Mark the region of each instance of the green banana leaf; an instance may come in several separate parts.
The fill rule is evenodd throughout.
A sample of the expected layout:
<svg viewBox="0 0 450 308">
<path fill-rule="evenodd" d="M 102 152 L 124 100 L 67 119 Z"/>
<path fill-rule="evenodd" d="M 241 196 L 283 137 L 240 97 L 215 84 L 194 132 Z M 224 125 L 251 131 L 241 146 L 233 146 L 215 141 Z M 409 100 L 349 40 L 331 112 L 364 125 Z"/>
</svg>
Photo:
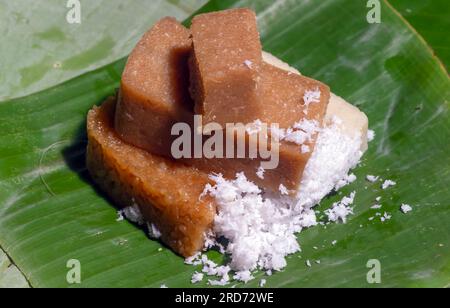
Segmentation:
<svg viewBox="0 0 450 308">
<path fill-rule="evenodd" d="M 0 2 L 0 28 L 3 39 L 9 44 L 3 44 L 1 50 L 0 65 L 1 71 L 8 74 L 0 74 L 0 101 L 21 96 L 44 89 L 112 62 L 128 54 L 145 31 L 163 15 L 184 19 L 206 2 L 206 0 L 167 0 L 157 1 L 135 0 L 124 5 L 121 0 L 109 0 L 81 1 L 81 24 L 70 24 L 64 21 L 68 12 L 67 1 L 49 0 L 36 2 L 20 0 L 16 1 Z M 0 286 L 25 286 L 26 282 L 19 270 L 5 260 L 0 270 Z"/>
<path fill-rule="evenodd" d="M 81 24 L 70 24 L 65 20 L 70 10 L 67 6 L 68 1 L 54 0 L 37 1 L 19 0 L 17 1 L 0 1 L 0 32 L 6 44 L 2 44 L 0 62 L 0 101 L 29 94 L 52 86 L 115 61 L 129 53 L 142 35 L 156 20 L 166 15 L 183 20 L 206 2 L 206 0 L 160 0 L 156 1 L 140 0 L 127 1 L 117 0 L 107 0 L 81 1 Z"/>
<path fill-rule="evenodd" d="M 450 65 L 450 36 L 446 34 L 449 28 L 450 30 L 450 6 L 448 0 L 423 0 L 419 1 L 401 0 L 389 0 L 389 1 L 429 44 L 435 52 L 436 56 L 442 61 L 448 72 Z"/>
<path fill-rule="evenodd" d="M 450 286 L 450 144 L 450 116 L 449 112 L 450 82 L 446 72 L 425 43 L 385 1 L 381 1 L 382 24 L 368 24 L 366 1 L 245 0 L 241 1 L 211 1 L 201 11 L 209 11 L 241 6 L 252 7 L 257 11 L 264 48 L 295 66 L 305 74 L 326 82 L 337 93 L 366 112 L 377 135 L 361 164 L 355 171 L 357 181 L 321 203 L 318 210 L 322 211 L 351 191 L 356 191 L 355 212 L 347 224 L 334 224 L 312 228 L 298 235 L 303 251 L 288 258 L 288 268 L 267 278 L 267 287 L 444 287 Z M 160 287 L 163 283 L 169 287 L 191 287 L 190 277 L 197 268 L 185 265 L 182 259 L 157 242 L 149 240 L 142 230 L 124 220 L 118 223 L 116 209 L 91 183 L 84 164 L 86 113 L 91 107 L 115 92 L 125 63 L 124 59 L 34 95 L 0 103 L 0 244 L 34 287 Z M 81 284 L 68 284 L 68 260 L 77 259 L 81 267 Z M 381 267 L 381 284 L 368 284 L 369 260 L 379 260 Z M 381 182 L 371 183 L 364 180 L 368 173 L 398 182 L 396 186 L 385 191 L 380 188 Z M 384 211 L 390 213 L 393 218 L 382 223 L 374 210 L 370 209 L 379 195 Z M 402 202 L 413 206 L 413 212 L 406 215 L 400 212 Z M 219 262 L 224 260 L 218 253 L 210 252 L 210 258 Z M 260 283 L 257 279 L 244 286 L 255 287 Z M 206 287 L 206 282 L 194 286 Z M 313 267 L 305 266 L 308 259 Z"/>
</svg>

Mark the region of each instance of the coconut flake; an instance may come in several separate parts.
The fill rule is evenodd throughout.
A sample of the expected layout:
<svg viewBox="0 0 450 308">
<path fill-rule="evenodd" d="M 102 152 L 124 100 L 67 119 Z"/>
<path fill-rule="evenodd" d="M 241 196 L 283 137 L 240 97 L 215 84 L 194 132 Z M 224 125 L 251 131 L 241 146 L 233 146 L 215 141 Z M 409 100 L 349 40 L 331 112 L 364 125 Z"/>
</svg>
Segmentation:
<svg viewBox="0 0 450 308">
<path fill-rule="evenodd" d="M 308 142 L 312 142 L 315 135 L 321 131 L 318 121 L 304 119 L 294 124 L 293 128 L 288 128 L 285 132 L 285 136 L 279 140 L 285 140 L 285 141 L 294 143 L 298 145 L 302 145 Z"/>
<path fill-rule="evenodd" d="M 204 277 L 204 274 L 203 273 L 195 272 L 192 277 L 191 282 L 193 284 L 194 284 L 198 283 L 202 281 Z"/>
<path fill-rule="evenodd" d="M 353 179 L 348 175 L 349 171 L 357 166 L 363 153 L 361 151 L 361 137 L 357 135 L 351 137 L 341 132 L 335 118 L 332 123 L 322 129 L 317 139 L 315 149 L 307 163 L 296 199 L 296 207 L 300 209 L 312 207 L 316 205 L 328 194 L 334 189 L 338 188 Z"/>
<path fill-rule="evenodd" d="M 326 211 L 325 212 L 328 217 L 328 220 L 332 222 L 343 221 L 341 222 L 346 223 L 347 219 L 347 216 L 353 214 L 353 209 L 349 207 L 354 203 L 354 199 L 356 194 L 356 192 L 352 192 L 349 197 L 345 197 L 340 201 L 333 204 L 332 208 Z"/>
<path fill-rule="evenodd" d="M 391 219 L 392 217 L 391 215 L 385 212 L 384 215 L 379 219 L 383 222 L 384 222 Z"/>
<path fill-rule="evenodd" d="M 237 271 L 254 270 L 258 268 L 266 270 L 281 270 L 287 265 L 285 257 L 300 250 L 295 234 L 303 229 L 317 224 L 315 214 L 311 209 L 300 212 L 295 212 L 285 205 L 264 197 L 260 189 L 253 183 L 247 180 L 244 174 L 239 173 L 233 181 L 224 179 L 222 175 L 212 175 L 211 179 L 216 182 L 210 193 L 215 197 L 218 207 L 218 213 L 215 219 L 214 230 L 216 237 L 225 237 L 229 242 L 226 251 L 230 256 L 231 260 L 230 265 L 232 269 Z"/>
<path fill-rule="evenodd" d="M 185 259 L 184 263 L 188 265 L 192 265 L 196 266 L 202 264 L 201 255 L 201 253 L 198 253 L 193 256 L 189 257 Z"/>
<path fill-rule="evenodd" d="M 413 210 L 411 206 L 407 204 L 402 204 L 401 207 L 401 211 L 405 214 L 406 214 L 412 211 Z"/>
<path fill-rule="evenodd" d="M 303 154 L 310 153 L 310 151 L 311 151 L 309 146 L 305 145 L 302 145 L 301 148 L 301 153 Z"/>
<path fill-rule="evenodd" d="M 357 165 L 362 155 L 361 149 L 361 135 L 351 137 L 340 131 L 337 124 L 339 119 L 335 118 L 332 123 L 321 129 L 316 121 L 302 120 L 289 129 L 272 129 L 270 134 L 278 136 L 280 140 L 288 140 L 302 145 L 312 140 L 315 134 L 319 133 L 314 151 L 306 166 L 298 195 L 294 197 L 287 195 L 286 187 L 280 186 L 280 193 L 272 193 L 261 189 L 247 179 L 243 173 L 237 174 L 234 180 L 225 179 L 221 174 L 213 174 L 209 177 L 216 184 L 206 186 L 202 196 L 209 194 L 215 198 L 218 212 L 214 220 L 213 235 L 216 239 L 223 238 L 227 244 L 220 249 L 229 256 L 229 263 L 225 266 L 220 266 L 210 260 L 204 255 L 199 255 L 186 259 L 186 264 L 203 265 L 202 274 L 209 276 L 214 276 L 219 278 L 207 280 L 210 285 L 226 285 L 230 283 L 230 275 L 234 279 L 245 283 L 253 279 L 252 270 L 262 270 L 269 276 L 275 271 L 279 271 L 287 266 L 286 257 L 290 254 L 300 251 L 300 247 L 297 241 L 296 234 L 304 229 L 318 224 L 316 214 L 311 208 L 330 192 L 356 180 L 356 176 L 347 172 Z M 347 216 L 353 213 L 351 206 L 354 202 L 355 192 L 333 205 L 326 213 L 330 221 L 339 221 L 346 222 Z M 264 175 L 264 171 L 261 167 L 257 173 L 261 179 Z M 211 240 L 210 245 L 218 246 L 216 240 Z"/>
<path fill-rule="evenodd" d="M 137 204 L 136 204 L 133 199 L 133 205 L 125 208 L 122 211 L 123 216 L 127 218 L 130 221 L 139 225 L 143 225 L 145 222 L 145 220 Z"/>
<path fill-rule="evenodd" d="M 352 183 L 357 179 L 356 175 L 352 173 L 353 174 L 346 175 L 340 180 L 338 182 L 333 189 L 337 191 L 346 186 Z"/>
<path fill-rule="evenodd" d="M 278 140 L 281 141 L 285 138 L 286 134 L 286 129 L 274 127 L 271 127 L 270 130 L 271 134 L 273 138 Z"/>
<path fill-rule="evenodd" d="M 157 228 L 155 224 L 151 223 L 147 223 L 148 231 L 148 235 L 149 233 L 150 238 L 155 239 L 159 239 L 161 236 L 162 235 L 158 228 Z"/>
<path fill-rule="evenodd" d="M 266 284 L 267 283 L 266 279 L 261 279 L 259 285 L 259 287 L 263 288 Z"/>
<path fill-rule="evenodd" d="M 233 277 L 233 279 L 246 283 L 247 283 L 252 280 L 256 278 L 255 277 L 254 278 L 249 270 L 243 270 L 245 271 L 240 271 L 236 273 Z"/>
<path fill-rule="evenodd" d="M 366 180 L 372 183 L 374 183 L 378 181 L 379 179 L 379 177 L 377 176 L 371 175 L 367 175 L 366 178 Z"/>
<path fill-rule="evenodd" d="M 282 196 L 283 195 L 289 195 L 289 192 L 287 188 L 282 184 L 280 184 L 279 189 L 279 190 Z"/>
<path fill-rule="evenodd" d="M 123 221 L 125 218 L 123 215 L 123 210 L 121 210 L 117 212 L 118 217 L 117 217 L 116 221 L 119 222 Z"/>
<path fill-rule="evenodd" d="M 388 188 L 396 185 L 397 183 L 391 180 L 388 180 L 384 181 L 382 185 L 382 189 L 384 190 L 388 189 Z"/>
<path fill-rule="evenodd" d="M 371 142 L 375 139 L 376 135 L 374 131 L 372 130 L 368 130 L 367 134 L 367 138 L 368 142 Z"/>
<path fill-rule="evenodd" d="M 260 133 L 262 130 L 263 125 L 262 121 L 258 119 L 259 120 L 256 120 L 248 126 L 247 125 L 246 132 L 250 135 L 254 135 Z"/>
<path fill-rule="evenodd" d="M 253 65 L 253 62 L 249 60 L 245 60 L 244 63 L 244 65 L 248 67 L 250 69 L 252 69 Z"/>
<path fill-rule="evenodd" d="M 265 169 L 261 166 L 260 166 L 257 171 L 256 174 L 260 179 L 264 180 Z"/>
<path fill-rule="evenodd" d="M 312 103 L 319 103 L 321 98 L 321 92 L 318 87 L 314 90 L 309 90 L 305 91 L 303 99 L 306 106 L 307 108 Z"/>
</svg>

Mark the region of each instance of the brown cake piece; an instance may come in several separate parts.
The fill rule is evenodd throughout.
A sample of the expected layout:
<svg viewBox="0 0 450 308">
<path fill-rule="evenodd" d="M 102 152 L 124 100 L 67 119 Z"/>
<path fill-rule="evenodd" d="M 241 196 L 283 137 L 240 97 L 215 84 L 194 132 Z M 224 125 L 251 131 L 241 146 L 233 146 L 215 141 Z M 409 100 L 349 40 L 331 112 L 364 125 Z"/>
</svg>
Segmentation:
<svg viewBox="0 0 450 308">
<path fill-rule="evenodd" d="M 267 124 L 277 123 L 280 129 L 293 129 L 301 120 L 315 121 L 319 130 L 322 126 L 330 97 L 330 89 L 321 82 L 280 69 L 267 63 L 263 63 L 260 84 L 261 90 L 261 108 L 255 110 L 254 117 Z M 244 172 L 248 178 L 260 186 L 277 192 L 281 183 L 292 195 L 298 191 L 305 167 L 314 150 L 318 134 L 314 132 L 309 140 L 301 144 L 297 144 L 294 138 L 281 141 L 279 147 L 279 164 L 277 168 L 265 170 L 263 176 L 256 174 L 263 159 L 189 159 L 183 161 L 195 166 L 202 170 L 218 172 L 229 178 L 233 178 L 237 172 Z M 305 104 L 305 98 L 310 92 L 316 95 L 311 102 Z M 258 146 L 249 140 L 247 135 L 247 146 Z M 269 131 L 268 138 L 263 138 L 263 142 L 270 142 L 271 132 Z"/>
<path fill-rule="evenodd" d="M 173 138 L 171 134 L 171 127 L 177 122 L 188 122 L 192 120 L 193 103 L 188 92 L 189 76 L 187 60 L 192 47 L 189 30 L 183 26 L 173 18 L 164 18 L 154 25 L 152 29 L 145 34 L 131 53 L 122 76 L 120 91 L 115 121 L 115 127 L 120 136 L 129 143 L 160 155 L 168 155 Z"/>
<path fill-rule="evenodd" d="M 214 201 L 208 196 L 201 196 L 205 186 L 209 182 L 207 174 L 203 173 L 192 167 L 155 155 L 123 142 L 113 128 L 115 100 L 110 99 L 100 107 L 95 107 L 89 112 L 87 127 L 88 134 L 87 167 L 95 182 L 121 207 L 131 206 L 137 204 L 146 221 L 155 225 L 161 233 L 161 240 L 176 252 L 185 257 L 191 256 L 203 248 L 205 235 L 212 226 L 216 211 Z"/>
<path fill-rule="evenodd" d="M 281 129 L 291 127 L 301 119 L 311 120 L 315 120 L 322 124 L 330 97 L 330 90 L 328 86 L 316 80 L 284 70 L 264 62 L 261 76 L 261 80 L 259 84 L 261 88 L 261 101 L 262 107 L 255 111 L 255 116 L 264 123 L 278 123 Z"/>
<path fill-rule="evenodd" d="M 227 123 L 235 123 L 240 122 L 245 123 L 254 116 L 254 111 L 261 107 L 257 85 L 260 73 L 260 68 L 262 61 L 262 51 L 255 13 L 249 9 L 234 9 L 204 14 L 194 17 L 191 28 L 194 50 L 190 59 L 191 79 L 191 92 L 195 102 L 195 112 L 202 115 L 204 124 L 215 122 L 223 126 Z"/>
<path fill-rule="evenodd" d="M 187 56 L 193 48 L 190 44 L 189 31 L 173 19 L 163 19 L 145 35 L 130 57 L 123 76 L 115 123 L 117 131 L 124 141 L 152 153 L 172 158 L 171 147 L 177 136 L 171 136 L 172 125 L 179 122 L 187 123 L 194 130 L 192 103 L 187 92 Z M 241 120 L 246 124 L 258 119 L 268 124 L 279 123 L 281 128 L 288 128 L 302 119 L 314 119 L 321 123 L 328 103 L 329 89 L 319 82 L 290 73 L 265 63 L 261 63 L 258 85 L 260 93 L 258 100 L 259 108 L 246 107 L 253 112 Z M 198 159 L 192 158 L 183 159 L 184 163 L 198 168 L 208 173 L 215 172 L 223 173 L 226 177 L 233 178 L 237 172 L 244 172 L 246 176 L 262 187 L 275 190 L 282 184 L 293 193 L 298 189 L 305 166 L 314 148 L 316 136 L 307 145 L 310 151 L 302 153 L 300 145 L 291 142 L 283 141 L 280 147 L 280 163 L 277 169 L 267 170 L 262 178 L 256 174 L 260 167 L 263 159 L 240 158 L 232 159 L 215 158 L 211 159 L 203 158 Z M 320 90 L 320 102 L 311 103 L 308 107 L 304 102 L 304 96 L 307 90 Z M 225 110 L 221 113 L 228 113 L 227 117 L 234 119 L 235 115 L 233 111 Z M 230 88 L 228 93 L 233 93 L 234 88 Z M 239 122 L 233 119 L 232 123 Z"/>
</svg>

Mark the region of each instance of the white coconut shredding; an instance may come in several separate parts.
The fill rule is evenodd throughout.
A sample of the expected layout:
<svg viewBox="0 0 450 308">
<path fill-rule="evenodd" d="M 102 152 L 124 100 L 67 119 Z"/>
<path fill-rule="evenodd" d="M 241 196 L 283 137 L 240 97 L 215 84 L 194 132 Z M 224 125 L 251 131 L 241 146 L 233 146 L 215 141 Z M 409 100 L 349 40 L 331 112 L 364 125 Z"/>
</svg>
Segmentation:
<svg viewBox="0 0 450 308">
<path fill-rule="evenodd" d="M 158 239 L 161 237 L 161 233 L 157 227 L 153 223 L 146 221 L 140 210 L 138 205 L 132 199 L 132 205 L 124 208 L 117 213 L 119 217 L 116 221 L 121 221 L 125 218 L 134 223 L 138 225 L 147 227 L 149 237 L 153 239 Z"/>
<path fill-rule="evenodd" d="M 367 137 L 369 142 L 375 139 L 376 133 L 370 129 L 365 137 L 357 132 L 352 136 L 341 129 L 342 120 L 336 116 L 322 128 L 317 121 L 304 119 L 285 129 L 271 128 L 270 133 L 279 140 L 297 144 L 302 154 L 313 152 L 306 165 L 297 194 L 293 197 L 284 185 L 280 185 L 277 192 L 265 191 L 249 180 L 244 173 L 238 173 L 234 179 L 226 179 L 220 174 L 211 174 L 210 178 L 215 184 L 207 184 L 202 195 L 209 194 L 215 198 L 217 210 L 212 230 L 205 234 L 205 251 L 216 247 L 220 253 L 227 255 L 227 264 L 219 265 L 200 252 L 184 261 L 187 265 L 201 266 L 201 270 L 196 271 L 191 278 L 191 283 L 196 284 L 206 280 L 210 286 L 226 286 L 235 281 L 247 283 L 255 278 L 254 273 L 259 270 L 269 277 L 275 272 L 283 270 L 287 265 L 287 257 L 291 254 L 302 251 L 296 235 L 303 230 L 319 224 L 313 207 L 317 205 L 332 191 L 336 191 L 357 180 L 356 176 L 348 172 L 358 165 L 363 154 L 362 145 Z M 332 205 L 324 214 L 329 223 L 346 223 L 349 215 L 353 214 L 356 192 L 354 191 Z M 146 225 L 151 238 L 158 238 L 162 235 L 153 223 L 146 223 L 134 199 L 132 205 L 118 212 L 118 222 L 125 218 L 140 225 Z M 320 103 L 321 93 L 318 88 L 306 91 L 303 98 L 306 115 L 311 104 Z M 261 133 L 263 123 L 257 119 L 246 129 L 249 135 Z M 392 215 L 385 212 L 376 214 L 368 220 L 372 221 L 377 217 L 383 222 L 390 220 Z M 397 185 L 393 180 L 380 180 L 382 190 Z M 261 166 L 255 171 L 258 178 L 263 179 L 266 171 Z M 365 179 L 373 184 L 382 178 L 369 174 Z M 383 207 L 379 202 L 382 197 L 377 197 L 372 209 L 378 210 Z M 413 209 L 408 205 L 402 204 L 400 210 L 406 214 Z M 312 268 L 312 262 L 321 264 L 320 260 L 305 260 L 305 265 Z M 249 69 L 253 69 L 253 62 L 246 60 L 243 64 Z M 261 279 L 258 286 L 265 287 L 266 279 Z M 308 146 L 316 136 L 315 148 Z M 339 243 L 335 239 L 330 245 L 335 246 Z"/>
<path fill-rule="evenodd" d="M 391 215 L 386 212 L 380 217 L 381 222 L 386 222 L 386 221 L 391 219 L 392 217 L 392 215 Z"/>
<path fill-rule="evenodd" d="M 385 190 L 391 187 L 396 185 L 397 183 L 391 180 L 385 180 L 382 185 L 383 186 L 381 186 L 383 190 Z"/>
<path fill-rule="evenodd" d="M 347 173 L 358 164 L 362 155 L 361 146 L 361 136 L 357 135 L 351 137 L 338 129 L 339 119 L 334 119 L 332 123 L 321 129 L 317 122 L 305 120 L 298 122 L 291 128 L 274 132 L 279 135 L 280 140 L 290 141 L 300 145 L 311 140 L 315 133 L 319 133 L 314 151 L 306 166 L 298 194 L 294 197 L 288 195 L 287 188 L 280 184 L 279 192 L 265 192 L 247 178 L 244 173 L 239 173 L 234 180 L 225 179 L 221 174 L 213 174 L 209 176 L 215 185 L 206 185 L 204 193 L 215 197 L 218 213 L 215 218 L 213 232 L 216 239 L 226 239 L 227 245 L 220 248 L 230 257 L 227 266 L 218 266 L 200 254 L 187 260 L 188 264 L 203 265 L 202 272 L 209 276 L 217 276 L 219 279 L 207 281 L 211 285 L 226 285 L 230 283 L 230 272 L 236 273 L 231 278 L 245 283 L 253 279 L 252 271 L 261 270 L 270 273 L 284 269 L 287 265 L 286 256 L 301 251 L 296 235 L 304 229 L 318 225 L 316 213 L 311 209 L 334 189 L 339 189 L 356 180 L 356 175 Z M 353 213 L 352 207 L 356 193 L 352 192 L 325 212 L 330 222 L 346 222 L 348 216 Z M 212 237 L 208 236 L 207 248 L 213 246 Z M 263 170 L 258 170 L 259 175 L 263 175 Z"/>
<path fill-rule="evenodd" d="M 158 228 L 152 223 L 147 222 L 148 233 L 150 237 L 150 238 L 155 239 L 159 239 L 161 236 L 162 235 Z"/>
<path fill-rule="evenodd" d="M 407 204 L 402 204 L 401 207 L 401 211 L 405 214 L 406 214 L 412 211 L 413 210 L 411 206 Z"/>
<path fill-rule="evenodd" d="M 119 222 L 123 221 L 125 218 L 123 215 L 123 211 L 121 210 L 120 209 L 117 213 L 118 217 L 117 217 L 116 221 Z"/>
<path fill-rule="evenodd" d="M 321 131 L 319 123 L 315 120 L 311 120 L 303 119 L 287 129 L 271 127 L 271 132 L 272 136 L 276 138 L 280 141 L 285 141 L 289 142 L 294 143 L 301 146 L 305 145 L 306 142 L 311 142 L 314 136 Z"/>
<path fill-rule="evenodd" d="M 244 174 L 240 172 L 234 180 L 227 180 L 221 175 L 212 175 L 211 179 L 217 184 L 206 188 L 208 193 L 215 197 L 218 209 L 218 213 L 214 221 L 214 231 L 217 237 L 222 237 L 228 240 L 226 251 L 230 256 L 230 267 L 236 271 L 255 270 L 259 268 L 266 269 L 280 270 L 286 266 L 285 257 L 300 250 L 295 234 L 305 228 L 316 224 L 315 213 L 309 209 L 295 217 L 291 209 L 280 205 L 268 198 L 264 197 L 260 188 L 246 178 Z"/>
<path fill-rule="evenodd" d="M 191 283 L 194 284 L 198 283 L 202 281 L 204 277 L 204 274 L 203 273 L 195 272 L 192 277 L 191 279 Z"/>
<path fill-rule="evenodd" d="M 317 88 L 314 90 L 306 90 L 303 98 L 305 105 L 309 106 L 312 103 L 318 103 L 320 102 L 321 94 L 320 90 Z"/>
<path fill-rule="evenodd" d="M 367 138 L 369 142 L 373 141 L 375 139 L 376 135 L 376 133 L 372 130 L 368 130 L 367 134 Z"/>
<path fill-rule="evenodd" d="M 305 93 L 303 99 L 304 102 L 306 107 L 304 111 L 304 114 L 308 115 L 308 110 L 309 106 L 313 103 L 319 103 L 321 98 L 321 93 L 319 89 L 317 88 L 313 90 L 309 90 L 305 91 Z"/>
<path fill-rule="evenodd" d="M 233 281 L 248 282 L 255 279 L 253 273 L 257 270 L 263 271 L 269 277 L 274 271 L 282 271 L 287 265 L 286 257 L 301 250 L 296 234 L 307 228 L 318 225 L 316 214 L 312 208 L 331 192 L 340 189 L 356 180 L 356 176 L 349 173 L 359 162 L 363 154 L 361 150 L 362 136 L 357 134 L 353 136 L 343 133 L 339 128 L 340 120 L 336 118 L 323 128 L 319 128 L 318 122 L 305 120 L 298 122 L 291 128 L 270 132 L 279 135 L 280 139 L 300 145 L 311 141 L 314 135 L 318 134 L 314 151 L 307 163 L 297 195 L 292 197 L 285 186 L 280 185 L 278 192 L 266 192 L 247 179 L 244 173 L 237 174 L 235 179 L 225 179 L 221 174 L 213 174 L 209 177 L 216 185 L 206 185 L 204 193 L 214 196 L 217 206 L 217 214 L 214 220 L 214 227 L 205 237 L 205 250 L 215 247 L 223 254 L 228 255 L 228 264 L 220 265 L 208 259 L 205 254 L 199 253 L 185 260 L 186 264 L 202 267 L 201 272 L 195 272 L 190 280 L 194 284 L 201 282 L 208 276 L 207 283 L 213 286 L 227 286 Z M 337 202 L 324 212 L 329 222 L 339 222 L 346 223 L 348 216 L 353 214 L 353 208 L 356 192 L 352 192 Z M 138 224 L 144 225 L 145 221 L 134 201 L 133 205 L 120 211 L 119 218 L 124 217 Z M 152 223 L 147 223 L 150 237 L 157 238 L 161 236 L 159 231 Z M 391 215 L 387 213 L 377 213 L 383 223 L 391 218 Z M 265 169 L 259 168 L 256 172 L 259 178 L 264 179 Z M 383 183 L 383 189 L 392 186 L 396 183 L 388 180 Z M 367 181 L 377 182 L 379 177 L 367 176 Z M 255 132 L 259 130 L 259 121 L 255 121 Z M 407 206 L 402 206 L 402 212 L 411 211 Z M 266 282 L 263 278 L 259 286 L 264 286 Z M 306 263 L 308 267 L 312 266 L 309 259 Z M 331 245 L 336 245 L 338 241 L 333 241 Z M 374 209 L 382 208 L 375 204 Z"/>
<path fill-rule="evenodd" d="M 349 184 L 350 184 L 357 180 L 357 179 L 356 175 L 352 173 L 353 174 L 346 175 L 343 179 L 339 180 L 334 189 L 337 191 L 346 186 Z"/>
<path fill-rule="evenodd" d="M 122 210 L 121 211 L 122 215 L 128 219 L 130 221 L 139 225 L 143 225 L 145 222 L 145 220 L 139 209 L 138 205 L 133 201 L 133 205 L 125 208 Z"/>
<path fill-rule="evenodd" d="M 310 147 L 306 145 L 302 145 L 301 148 L 301 152 L 302 154 L 309 153 L 310 153 Z"/>
<path fill-rule="evenodd" d="M 282 184 L 280 184 L 279 189 L 280 194 L 283 195 L 289 195 L 289 192 L 287 188 Z"/>
<path fill-rule="evenodd" d="M 363 154 L 361 150 L 361 136 L 357 135 L 353 137 L 346 134 L 341 133 L 338 127 L 339 120 L 335 118 L 331 124 L 322 129 L 317 139 L 315 149 L 306 166 L 296 200 L 296 206 L 299 208 L 310 208 L 316 205 L 327 195 L 336 188 L 336 191 L 357 178 L 353 175 L 348 175 L 349 170 L 353 169 L 359 162 Z"/>
<path fill-rule="evenodd" d="M 250 69 L 254 68 L 253 67 L 253 62 L 249 60 L 245 60 L 244 63 L 244 65 L 248 67 Z"/>
<path fill-rule="evenodd" d="M 346 224 L 347 218 L 349 215 L 353 214 L 353 210 L 351 206 L 354 202 L 356 192 L 352 192 L 349 196 L 345 197 L 340 201 L 333 204 L 331 208 L 325 211 L 325 213 L 328 217 L 329 222 L 336 222 L 341 221 Z"/>
<path fill-rule="evenodd" d="M 260 179 L 264 179 L 265 171 L 265 169 L 261 166 L 260 166 L 257 171 L 256 174 Z"/>
<path fill-rule="evenodd" d="M 260 288 L 262 288 L 266 285 L 267 281 L 266 279 L 261 279 L 259 285 Z"/>
<path fill-rule="evenodd" d="M 257 119 L 246 128 L 246 132 L 250 135 L 252 135 L 257 134 L 261 132 L 263 127 L 263 124 L 261 120 Z"/>
<path fill-rule="evenodd" d="M 370 182 L 370 183 L 374 183 L 378 181 L 380 177 L 378 176 L 371 175 L 367 175 L 366 178 L 366 180 Z"/>
</svg>

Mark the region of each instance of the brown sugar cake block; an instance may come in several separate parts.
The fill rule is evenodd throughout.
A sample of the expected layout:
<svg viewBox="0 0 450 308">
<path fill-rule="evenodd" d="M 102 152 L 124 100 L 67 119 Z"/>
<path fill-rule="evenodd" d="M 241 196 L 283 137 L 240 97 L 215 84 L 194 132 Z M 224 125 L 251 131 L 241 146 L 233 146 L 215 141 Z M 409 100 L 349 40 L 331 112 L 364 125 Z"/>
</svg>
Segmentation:
<svg viewBox="0 0 450 308">
<path fill-rule="evenodd" d="M 207 173 L 219 173 L 223 174 L 225 178 L 234 179 L 237 173 L 243 172 L 247 178 L 255 183 L 260 187 L 271 191 L 278 192 L 281 183 L 288 189 L 290 194 L 294 195 L 297 191 L 309 156 L 301 154 L 298 146 L 282 142 L 279 148 L 279 164 L 276 169 L 264 170 L 264 174 L 262 178 L 258 174 L 263 159 L 259 158 L 255 159 L 246 158 L 234 159 L 221 159 L 217 158 L 207 159 L 181 159 L 185 164 L 193 166 Z"/>
<path fill-rule="evenodd" d="M 328 86 L 316 80 L 281 69 L 268 63 L 264 62 L 260 82 L 261 92 L 263 108 L 258 109 L 259 113 L 255 115 L 263 122 L 268 123 L 278 123 L 281 129 L 291 127 L 297 122 L 303 119 L 310 120 L 315 120 L 322 124 L 330 98 L 330 90 Z M 305 102 L 305 96 L 309 92 L 316 92 L 320 97 L 309 103 Z"/>
<path fill-rule="evenodd" d="M 171 127 L 178 121 L 188 122 L 192 120 L 193 103 L 188 92 L 189 76 L 187 60 L 193 43 L 190 38 L 190 31 L 183 26 L 173 18 L 164 18 L 155 24 L 153 28 L 144 35 L 130 55 L 122 77 L 115 121 L 115 127 L 120 136 L 129 143 L 150 151 L 155 154 L 166 155 L 170 152 L 170 146 L 173 139 L 171 135 Z"/>
<path fill-rule="evenodd" d="M 205 234 L 212 226 L 216 211 L 214 201 L 208 196 L 200 198 L 205 186 L 208 182 L 208 176 L 191 167 L 152 154 L 123 142 L 114 130 L 113 125 L 115 103 L 114 99 L 110 99 L 100 107 L 95 107 L 89 112 L 87 126 L 88 134 L 87 167 L 95 182 L 121 207 L 125 207 L 137 204 L 145 219 L 155 225 L 162 234 L 161 239 L 176 252 L 185 257 L 191 256 L 203 248 Z"/>
<path fill-rule="evenodd" d="M 316 121 L 320 129 L 323 124 L 328 105 L 330 98 L 330 91 L 329 87 L 318 81 L 296 74 L 291 73 L 267 63 L 263 63 L 260 85 L 262 96 L 261 100 L 263 107 L 259 109 L 259 114 L 254 114 L 261 122 L 270 124 L 277 123 L 281 129 L 286 129 L 294 127 L 299 121 L 303 120 Z M 253 180 L 261 185 L 277 190 L 280 184 L 284 186 L 292 193 L 298 191 L 304 170 L 311 156 L 314 151 L 318 133 L 312 135 L 311 140 L 301 145 L 290 141 L 282 140 L 280 143 L 280 163 L 277 169 L 273 170 L 267 170 L 263 179 L 253 178 Z M 308 91 L 320 93 L 320 98 L 308 104 L 305 103 L 305 96 Z M 308 150 L 302 152 L 302 146 L 306 146 Z"/>
<path fill-rule="evenodd" d="M 227 123 L 247 122 L 255 120 L 253 117 L 254 111 L 260 107 L 257 83 L 259 76 L 262 59 L 262 51 L 255 13 L 249 9 L 233 9 L 224 11 L 204 14 L 194 17 L 191 28 L 194 49 L 190 60 L 191 82 L 191 94 L 195 101 L 195 110 L 197 114 L 203 115 L 203 123 L 217 122 L 223 126 Z"/>
<path fill-rule="evenodd" d="M 115 128 L 124 141 L 152 153 L 172 158 L 171 145 L 176 136 L 171 136 L 172 126 L 178 122 L 188 123 L 193 129 L 193 117 L 192 102 L 189 97 L 188 88 L 187 56 L 192 49 L 189 31 L 172 18 L 166 18 L 157 23 L 141 40 L 130 57 L 123 75 L 119 100 L 115 120 Z M 267 123 L 279 123 L 282 128 L 287 128 L 303 118 L 313 118 L 321 122 L 329 95 L 327 88 L 318 82 L 301 76 L 296 76 L 268 64 L 260 63 L 262 71 L 259 75 L 259 86 L 262 94 L 258 99 L 259 108 L 251 110 L 255 113 L 245 119 L 251 121 L 259 119 Z M 311 153 L 301 153 L 299 146 L 288 142 L 282 142 L 280 153 L 280 166 L 274 170 L 267 170 L 263 179 L 256 175 L 261 163 L 261 159 L 186 159 L 182 162 L 208 172 L 220 172 L 231 179 L 238 172 L 245 172 L 248 177 L 263 187 L 277 190 L 280 184 L 293 191 L 297 189 L 305 166 Z M 322 89 L 321 103 L 310 104 L 307 116 L 304 112 L 306 108 L 302 102 L 304 93 L 308 89 L 315 89 L 316 87 Z M 236 122 L 234 112 L 230 113 L 231 122 Z M 308 145 L 312 152 L 314 143 Z"/>
<path fill-rule="evenodd" d="M 320 82 L 279 68 L 263 61 L 259 85 L 261 89 L 260 108 L 254 111 L 253 117 L 269 125 L 275 122 L 282 129 L 292 128 L 297 123 L 302 120 L 316 121 L 320 128 L 324 120 L 330 98 L 330 91 L 329 87 Z M 184 160 L 185 162 L 205 171 L 211 170 L 222 173 L 225 177 L 233 178 L 237 172 L 244 172 L 249 179 L 264 188 L 277 191 L 281 184 L 294 195 L 299 189 L 304 169 L 314 150 L 318 134 L 312 136 L 311 140 L 303 144 L 309 150 L 304 152 L 299 144 L 284 140 L 280 141 L 279 154 L 279 166 L 275 169 L 265 170 L 263 178 L 256 173 L 261 165 L 261 159 L 193 159 Z M 308 104 L 304 102 L 305 94 L 309 91 L 320 93 L 320 98 Z"/>
</svg>

